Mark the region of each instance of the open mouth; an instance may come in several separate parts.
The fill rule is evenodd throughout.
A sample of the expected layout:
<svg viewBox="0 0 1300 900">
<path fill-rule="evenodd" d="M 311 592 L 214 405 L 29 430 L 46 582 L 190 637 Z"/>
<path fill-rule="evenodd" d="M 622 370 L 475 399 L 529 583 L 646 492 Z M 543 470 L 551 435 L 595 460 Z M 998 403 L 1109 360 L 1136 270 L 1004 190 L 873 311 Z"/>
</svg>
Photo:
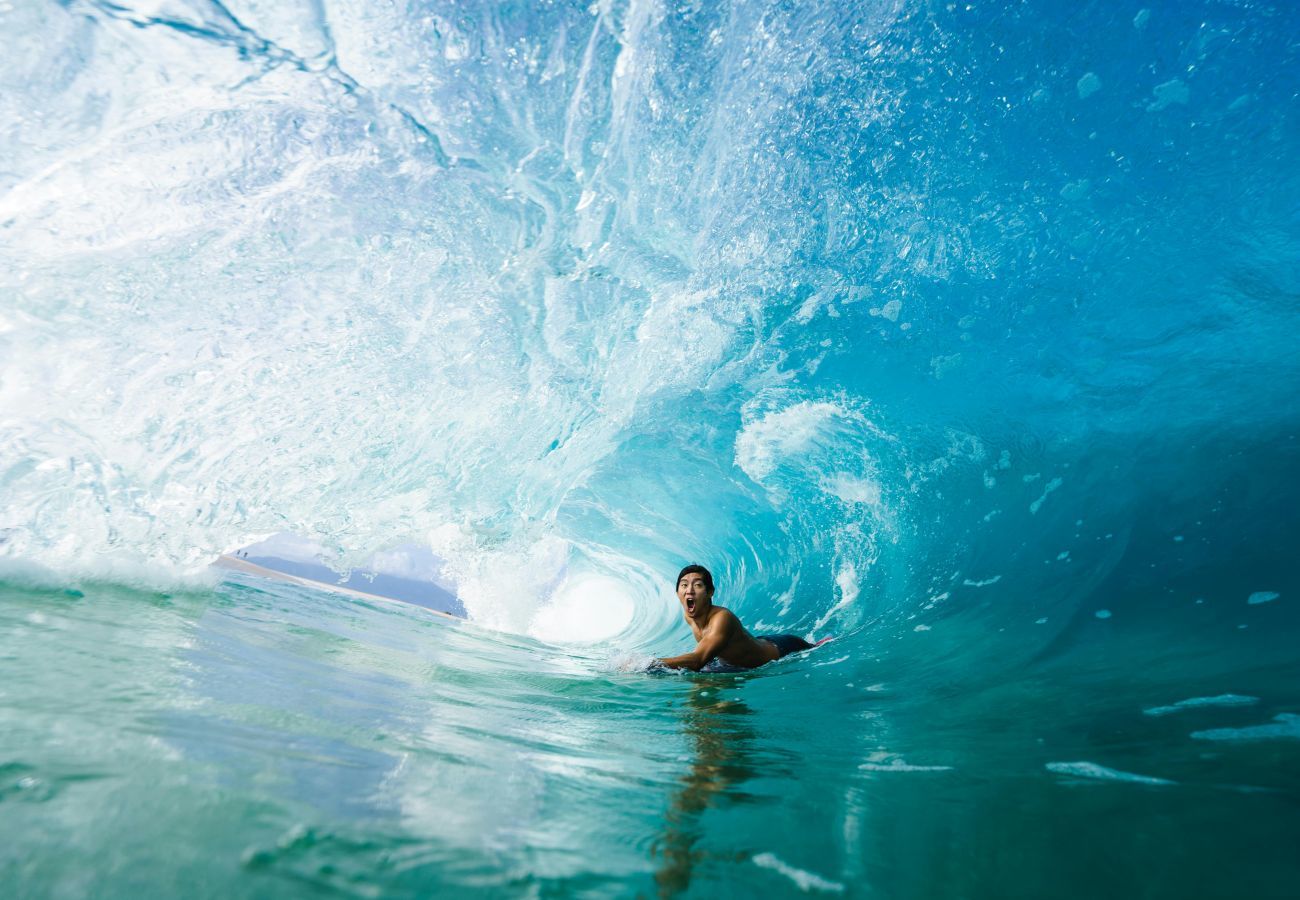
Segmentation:
<svg viewBox="0 0 1300 900">
<path fill-rule="evenodd" d="M 695 606 L 695 599 L 686 599 L 686 609 L 688 614 L 693 614 Z"/>
</svg>

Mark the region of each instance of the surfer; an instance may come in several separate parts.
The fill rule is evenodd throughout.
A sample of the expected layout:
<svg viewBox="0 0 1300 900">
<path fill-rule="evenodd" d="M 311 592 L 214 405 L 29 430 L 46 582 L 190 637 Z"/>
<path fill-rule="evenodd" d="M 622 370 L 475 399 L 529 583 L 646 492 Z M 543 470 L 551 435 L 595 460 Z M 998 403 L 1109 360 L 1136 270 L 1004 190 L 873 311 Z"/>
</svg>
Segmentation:
<svg viewBox="0 0 1300 900">
<path fill-rule="evenodd" d="M 676 591 L 684 616 L 698 643 L 694 651 L 678 656 L 656 660 L 656 664 L 664 667 L 699 671 L 716 658 L 730 667 L 748 669 L 757 667 L 792 653 L 809 649 L 816 646 L 795 635 L 753 636 L 744 627 L 736 615 L 726 608 L 713 605 L 714 581 L 708 569 L 700 565 L 688 565 L 678 574 Z"/>
</svg>

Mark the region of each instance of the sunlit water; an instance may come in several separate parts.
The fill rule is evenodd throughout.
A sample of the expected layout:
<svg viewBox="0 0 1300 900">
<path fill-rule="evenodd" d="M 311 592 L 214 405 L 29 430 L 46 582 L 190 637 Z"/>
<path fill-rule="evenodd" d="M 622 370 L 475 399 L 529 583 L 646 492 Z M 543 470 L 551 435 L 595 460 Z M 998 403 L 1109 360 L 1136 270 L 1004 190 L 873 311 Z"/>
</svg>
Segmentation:
<svg viewBox="0 0 1300 900">
<path fill-rule="evenodd" d="M 766 895 L 804 893 L 873 897 L 1291 896 L 1300 874 L 1300 578 L 1296 578 L 1300 260 L 1297 12 L 1292 4 L 546 4 L 196 3 L 0 4 L 0 882 L 24 896 Z M 325 546 L 339 570 L 412 541 L 443 556 L 470 621 L 207 570 L 217 554 L 287 529 Z M 643 661 L 690 646 L 670 589 L 678 567 L 697 560 L 715 569 L 720 596 L 754 630 L 836 638 L 817 651 L 742 675 L 647 675 Z"/>
</svg>

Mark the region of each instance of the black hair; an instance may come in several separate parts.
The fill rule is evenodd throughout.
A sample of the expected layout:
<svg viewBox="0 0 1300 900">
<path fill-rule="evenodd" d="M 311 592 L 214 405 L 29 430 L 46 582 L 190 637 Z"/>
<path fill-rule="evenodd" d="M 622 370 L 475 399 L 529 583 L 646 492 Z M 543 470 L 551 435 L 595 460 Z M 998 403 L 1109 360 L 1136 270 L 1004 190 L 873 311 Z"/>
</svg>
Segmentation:
<svg viewBox="0 0 1300 900">
<path fill-rule="evenodd" d="M 676 580 L 675 585 L 680 585 L 682 578 L 689 574 L 700 574 L 703 578 L 708 593 L 712 595 L 715 590 L 713 578 L 709 570 L 703 566 L 698 564 L 692 564 L 684 567 L 679 573 Z"/>
</svg>

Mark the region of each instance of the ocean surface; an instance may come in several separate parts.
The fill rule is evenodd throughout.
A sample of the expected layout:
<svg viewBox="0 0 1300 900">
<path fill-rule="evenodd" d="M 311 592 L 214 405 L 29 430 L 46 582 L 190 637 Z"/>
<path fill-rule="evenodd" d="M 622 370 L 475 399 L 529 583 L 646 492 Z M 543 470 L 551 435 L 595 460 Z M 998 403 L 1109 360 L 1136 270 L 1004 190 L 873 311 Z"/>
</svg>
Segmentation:
<svg viewBox="0 0 1300 900">
<path fill-rule="evenodd" d="M 0 1 L 0 892 L 17 898 L 264 897 L 1294 897 L 1300 873 L 1300 165 L 1300 8 L 1290 2 L 443 2 Z M 690 647 L 671 579 L 689 561 L 713 568 L 718 596 L 752 631 L 835 638 L 818 650 L 738 675 L 650 674 L 648 661 Z M 453 593 L 467 619 L 210 568 L 217 556 L 287 532 L 341 576 L 360 567 Z"/>
</svg>

